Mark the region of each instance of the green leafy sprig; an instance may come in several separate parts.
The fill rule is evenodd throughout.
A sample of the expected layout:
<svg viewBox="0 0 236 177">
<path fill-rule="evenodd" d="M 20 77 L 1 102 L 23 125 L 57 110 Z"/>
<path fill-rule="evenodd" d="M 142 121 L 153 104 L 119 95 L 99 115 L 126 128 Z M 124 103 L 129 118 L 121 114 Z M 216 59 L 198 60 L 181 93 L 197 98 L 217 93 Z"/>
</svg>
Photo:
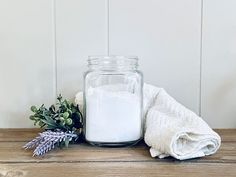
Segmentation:
<svg viewBox="0 0 236 177">
<path fill-rule="evenodd" d="M 35 126 L 39 125 L 41 128 L 45 128 L 44 132 L 40 133 L 40 135 L 31 141 L 26 144 L 23 148 L 28 149 L 35 149 L 32 156 L 39 156 L 43 155 L 56 147 L 60 147 L 64 146 L 68 147 L 69 142 L 79 142 L 83 141 L 82 130 L 83 126 L 82 119 L 82 114 L 80 110 L 78 105 L 71 103 L 65 99 L 64 100 L 60 94 L 57 98 L 57 102 L 56 105 L 52 105 L 48 108 L 45 107 L 43 103 L 38 109 L 36 106 L 32 106 L 30 110 L 34 113 L 29 118 L 34 121 Z"/>
<path fill-rule="evenodd" d="M 60 94 L 57 98 L 57 102 L 56 105 L 51 105 L 48 109 L 43 105 L 45 104 L 41 105 L 38 109 L 36 106 L 31 106 L 31 110 L 34 114 L 30 116 L 30 119 L 34 121 L 34 125 L 38 125 L 42 128 L 44 128 L 47 130 L 57 130 L 59 129 L 65 132 L 68 131 L 72 131 L 79 132 L 81 133 L 83 125 L 82 122 L 82 114 L 80 110 L 78 105 L 73 105 L 75 104 L 71 103 L 65 99 L 64 100 Z"/>
</svg>

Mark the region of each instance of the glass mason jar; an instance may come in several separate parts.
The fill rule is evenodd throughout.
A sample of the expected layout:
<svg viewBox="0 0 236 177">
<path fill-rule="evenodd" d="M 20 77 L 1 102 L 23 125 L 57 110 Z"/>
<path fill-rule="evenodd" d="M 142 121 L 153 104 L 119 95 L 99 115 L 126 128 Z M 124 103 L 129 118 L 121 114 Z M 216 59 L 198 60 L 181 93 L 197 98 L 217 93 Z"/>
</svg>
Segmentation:
<svg viewBox="0 0 236 177">
<path fill-rule="evenodd" d="M 142 74 L 138 69 L 138 57 L 116 56 L 91 56 L 88 60 L 88 70 L 84 76 L 84 125 L 84 133 L 86 141 L 93 145 L 102 146 L 121 146 L 132 145 L 138 142 L 142 137 L 143 130 L 142 123 L 142 95 L 143 79 Z"/>
</svg>

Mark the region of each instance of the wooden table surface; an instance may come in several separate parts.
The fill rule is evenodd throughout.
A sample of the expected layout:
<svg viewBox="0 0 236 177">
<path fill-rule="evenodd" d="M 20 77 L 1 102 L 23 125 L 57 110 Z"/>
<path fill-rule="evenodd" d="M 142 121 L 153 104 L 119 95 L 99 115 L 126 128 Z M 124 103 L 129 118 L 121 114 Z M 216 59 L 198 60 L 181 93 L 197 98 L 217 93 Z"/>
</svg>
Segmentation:
<svg viewBox="0 0 236 177">
<path fill-rule="evenodd" d="M 128 176 L 143 177 L 161 176 L 196 177 L 206 176 L 213 177 L 236 177 L 236 129 L 215 130 L 222 136 L 222 144 L 220 149 L 215 155 L 184 161 L 179 161 L 172 158 L 162 159 L 151 158 L 149 152 L 149 148 L 142 142 L 133 147 L 117 148 L 105 148 L 95 147 L 85 144 L 72 145 L 68 148 L 62 150 L 58 149 L 51 152 L 42 158 L 32 157 L 32 151 L 26 151 L 21 148 L 25 143 L 37 135 L 39 131 L 38 129 L 0 129 L 0 177 L 59 177 L 64 176 L 68 177 L 99 176 L 107 176 L 105 177 L 119 176 L 130 177 Z"/>
</svg>

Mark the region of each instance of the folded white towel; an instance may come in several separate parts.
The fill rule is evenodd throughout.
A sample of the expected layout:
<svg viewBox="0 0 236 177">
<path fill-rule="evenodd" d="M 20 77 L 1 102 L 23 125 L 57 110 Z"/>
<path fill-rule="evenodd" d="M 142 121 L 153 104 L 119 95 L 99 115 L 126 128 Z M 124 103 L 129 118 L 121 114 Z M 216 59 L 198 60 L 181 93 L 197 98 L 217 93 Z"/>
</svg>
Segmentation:
<svg viewBox="0 0 236 177">
<path fill-rule="evenodd" d="M 220 136 L 209 127 L 201 118 L 191 111 L 180 104 L 170 96 L 166 93 L 164 89 L 153 86 L 152 85 L 144 84 L 143 92 L 143 96 L 144 102 L 143 107 L 145 128 L 144 139 L 147 145 L 151 147 L 150 149 L 150 153 L 152 157 L 156 157 L 163 158 L 169 156 L 171 156 L 177 159 L 181 160 L 199 157 L 212 154 L 216 152 L 220 146 L 221 141 Z M 76 96 L 75 102 L 81 106 L 83 106 L 82 96 L 82 92 L 79 92 Z"/>
<path fill-rule="evenodd" d="M 171 156 L 177 159 L 182 160 L 210 155 L 216 152 L 220 146 L 221 140 L 220 136 L 209 127 L 205 121 L 194 113 L 179 103 L 177 101 L 167 94 L 165 90 L 146 84 L 144 86 L 144 105 L 148 105 L 148 108 L 146 108 L 145 134 L 144 138 L 147 145 L 151 147 L 150 152 L 152 157 L 156 157 L 163 158 L 169 156 Z"/>
</svg>

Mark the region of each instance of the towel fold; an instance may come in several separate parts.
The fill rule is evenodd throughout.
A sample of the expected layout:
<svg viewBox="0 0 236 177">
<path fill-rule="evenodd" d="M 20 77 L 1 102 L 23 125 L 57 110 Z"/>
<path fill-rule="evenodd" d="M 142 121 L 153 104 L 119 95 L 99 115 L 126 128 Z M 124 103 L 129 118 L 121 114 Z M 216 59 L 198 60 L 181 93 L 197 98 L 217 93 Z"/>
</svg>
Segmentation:
<svg viewBox="0 0 236 177">
<path fill-rule="evenodd" d="M 144 132 L 144 138 L 145 142 L 150 148 L 150 153 L 152 157 L 156 157 L 163 158 L 169 156 L 171 156 L 177 159 L 182 160 L 205 156 L 206 155 L 210 155 L 216 152 L 219 148 L 221 143 L 221 139 L 219 135 L 210 128 L 204 120 L 188 109 L 179 103 L 169 95 L 167 93 L 164 89 L 153 86 L 148 84 L 144 84 L 143 93 L 143 101 L 144 124 L 145 129 Z M 75 102 L 82 107 L 83 105 L 82 96 L 82 92 L 79 92 L 76 96 Z"/>
<path fill-rule="evenodd" d="M 151 147 L 150 149 L 150 153 L 152 157 L 156 157 L 163 158 L 169 156 L 171 156 L 177 159 L 182 160 L 205 156 L 206 155 L 210 155 L 216 152 L 219 148 L 221 143 L 221 139 L 219 135 L 210 128 L 204 120 L 188 109 L 179 103 L 169 95 L 167 93 L 164 89 L 158 88 L 148 84 L 144 84 L 144 105 L 145 121 L 145 132 L 144 139 L 146 144 Z"/>
</svg>

